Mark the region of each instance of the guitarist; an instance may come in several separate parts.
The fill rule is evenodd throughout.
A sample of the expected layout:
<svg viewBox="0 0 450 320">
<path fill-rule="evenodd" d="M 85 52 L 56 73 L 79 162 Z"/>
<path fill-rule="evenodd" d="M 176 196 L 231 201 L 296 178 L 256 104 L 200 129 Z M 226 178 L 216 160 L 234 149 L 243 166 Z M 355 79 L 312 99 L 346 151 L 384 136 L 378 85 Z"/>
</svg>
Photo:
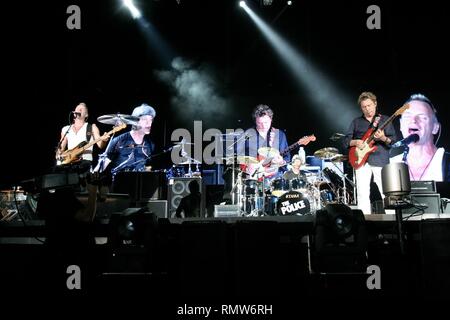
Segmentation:
<svg viewBox="0 0 450 320">
<path fill-rule="evenodd" d="M 71 118 L 73 115 L 73 119 L 71 124 L 63 127 L 61 131 L 61 138 L 56 153 L 56 158 L 59 159 L 59 155 L 67 149 L 72 149 L 78 146 L 80 143 L 100 139 L 97 143 L 97 145 L 100 149 L 105 148 L 106 142 L 109 138 L 106 136 L 101 139 L 99 128 L 94 124 L 89 124 L 87 121 L 89 113 L 88 114 L 88 109 L 85 103 L 79 103 L 71 114 Z M 81 167 L 88 169 L 93 161 L 93 147 L 86 149 L 81 156 L 82 161 L 77 165 Z"/>
<path fill-rule="evenodd" d="M 372 175 L 382 197 L 384 197 L 382 186 L 381 174 L 381 170 L 383 166 L 389 163 L 389 153 L 390 145 L 396 141 L 395 130 L 391 122 L 386 126 L 384 130 L 379 130 L 376 128 L 384 123 L 389 117 L 381 114 L 377 114 L 377 97 L 371 92 L 362 92 L 358 98 L 358 103 L 361 109 L 362 115 L 354 119 L 350 125 L 343 140 L 345 148 L 355 147 L 361 149 L 365 149 L 365 141 L 361 138 L 369 131 L 375 130 L 374 139 L 374 146 L 377 146 L 377 150 L 370 154 L 363 166 L 355 170 L 357 189 L 357 200 L 358 208 L 362 210 L 364 214 L 371 214 L 370 189 Z"/>
<path fill-rule="evenodd" d="M 258 156 L 258 149 L 265 147 L 273 148 L 279 151 L 284 150 L 288 147 L 287 139 L 285 133 L 281 130 L 272 127 L 272 122 L 274 114 L 273 110 L 268 105 L 260 104 L 253 110 L 253 118 L 255 122 L 255 127 L 246 130 L 245 134 L 247 138 L 243 140 L 243 142 L 238 145 L 237 150 L 238 155 L 244 155 L 256 158 L 261 161 L 263 160 L 260 154 Z M 270 166 L 275 167 L 275 176 L 276 176 L 282 173 L 277 169 L 290 161 L 290 154 L 286 153 L 284 156 L 278 155 L 266 163 L 264 163 L 264 168 L 256 164 L 249 164 L 246 169 L 247 173 L 251 175 L 255 175 L 255 171 L 264 172 Z M 273 172 L 269 174 L 273 177 Z"/>
</svg>

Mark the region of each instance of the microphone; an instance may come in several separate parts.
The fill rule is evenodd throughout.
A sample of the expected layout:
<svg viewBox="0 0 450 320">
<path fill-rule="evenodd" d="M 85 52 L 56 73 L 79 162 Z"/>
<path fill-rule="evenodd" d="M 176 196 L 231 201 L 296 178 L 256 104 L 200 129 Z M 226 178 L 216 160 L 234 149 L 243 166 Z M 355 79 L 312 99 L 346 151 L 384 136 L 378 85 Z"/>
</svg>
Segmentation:
<svg viewBox="0 0 450 320">
<path fill-rule="evenodd" d="M 418 134 L 412 134 L 402 140 L 399 141 L 393 144 L 392 147 L 395 148 L 403 146 L 406 146 L 410 144 L 411 143 L 419 141 L 419 137 Z"/>
<path fill-rule="evenodd" d="M 81 113 L 79 112 L 72 111 L 70 112 L 76 116 L 81 116 Z"/>
</svg>

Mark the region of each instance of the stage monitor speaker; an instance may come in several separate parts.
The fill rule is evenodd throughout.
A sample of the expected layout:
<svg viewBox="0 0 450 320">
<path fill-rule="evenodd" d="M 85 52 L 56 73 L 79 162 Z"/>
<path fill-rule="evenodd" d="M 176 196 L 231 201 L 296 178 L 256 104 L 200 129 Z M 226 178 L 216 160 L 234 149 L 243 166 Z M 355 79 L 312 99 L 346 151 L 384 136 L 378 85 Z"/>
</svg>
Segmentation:
<svg viewBox="0 0 450 320">
<path fill-rule="evenodd" d="M 422 194 L 411 194 L 411 201 L 414 207 L 402 210 L 403 215 L 419 214 L 426 213 L 431 213 L 436 214 L 441 213 L 441 207 L 440 194 L 435 194 L 426 193 Z"/>
<path fill-rule="evenodd" d="M 167 218 L 168 206 L 168 201 L 166 200 L 151 200 L 147 202 L 147 207 L 149 211 L 155 213 L 158 219 L 161 218 Z"/>
<path fill-rule="evenodd" d="M 204 198 L 204 193 L 205 195 L 204 189 L 202 186 L 202 177 L 183 178 L 174 178 L 169 180 L 168 187 L 168 198 L 169 204 L 168 217 L 171 218 L 175 217 L 175 213 L 180 203 L 182 198 L 190 194 L 188 185 L 191 181 L 196 180 L 200 186 L 200 190 L 202 194 L 201 205 L 201 215 L 203 218 Z"/>
</svg>

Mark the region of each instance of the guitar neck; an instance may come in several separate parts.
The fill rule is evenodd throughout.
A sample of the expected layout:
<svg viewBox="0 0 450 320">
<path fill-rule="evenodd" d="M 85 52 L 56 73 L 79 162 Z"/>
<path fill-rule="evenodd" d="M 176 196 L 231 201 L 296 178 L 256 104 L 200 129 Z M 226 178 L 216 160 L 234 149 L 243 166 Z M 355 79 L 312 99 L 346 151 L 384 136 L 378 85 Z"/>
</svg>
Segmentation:
<svg viewBox="0 0 450 320">
<path fill-rule="evenodd" d="M 95 139 L 89 142 L 80 149 L 82 151 L 83 151 L 89 148 L 98 142 L 103 138 L 101 137 L 97 138 L 99 139 Z M 107 133 L 108 136 L 116 132 L 117 131 L 121 130 L 122 127 L 118 127 L 112 130 Z"/>
<path fill-rule="evenodd" d="M 296 143 L 293 144 L 289 146 L 281 152 L 280 153 L 281 156 L 283 156 L 294 149 L 298 146 L 302 144 L 296 142 Z"/>
<path fill-rule="evenodd" d="M 389 117 L 383 124 L 374 130 L 368 139 L 368 142 L 372 141 L 377 130 L 384 130 L 387 126 L 388 125 L 394 120 L 397 115 L 395 113 Z"/>
</svg>

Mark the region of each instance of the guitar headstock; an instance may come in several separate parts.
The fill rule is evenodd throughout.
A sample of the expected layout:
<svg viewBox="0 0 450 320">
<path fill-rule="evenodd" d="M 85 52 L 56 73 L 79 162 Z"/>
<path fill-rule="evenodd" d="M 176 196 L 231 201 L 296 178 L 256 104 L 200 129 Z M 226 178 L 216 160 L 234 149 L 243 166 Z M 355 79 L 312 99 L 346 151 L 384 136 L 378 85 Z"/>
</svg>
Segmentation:
<svg viewBox="0 0 450 320">
<path fill-rule="evenodd" d="M 310 143 L 308 142 L 315 141 L 316 141 L 316 138 L 314 134 L 312 135 L 303 137 L 298 140 L 297 144 L 300 145 L 306 145 Z"/>
<path fill-rule="evenodd" d="M 395 116 L 399 116 L 400 115 L 408 109 L 409 109 L 410 105 L 409 107 L 409 103 L 405 104 L 401 107 L 395 112 Z"/>
<path fill-rule="evenodd" d="M 116 132 L 126 128 L 127 125 L 125 123 L 121 123 L 121 124 L 114 127 L 112 131 L 112 132 Z"/>
</svg>

